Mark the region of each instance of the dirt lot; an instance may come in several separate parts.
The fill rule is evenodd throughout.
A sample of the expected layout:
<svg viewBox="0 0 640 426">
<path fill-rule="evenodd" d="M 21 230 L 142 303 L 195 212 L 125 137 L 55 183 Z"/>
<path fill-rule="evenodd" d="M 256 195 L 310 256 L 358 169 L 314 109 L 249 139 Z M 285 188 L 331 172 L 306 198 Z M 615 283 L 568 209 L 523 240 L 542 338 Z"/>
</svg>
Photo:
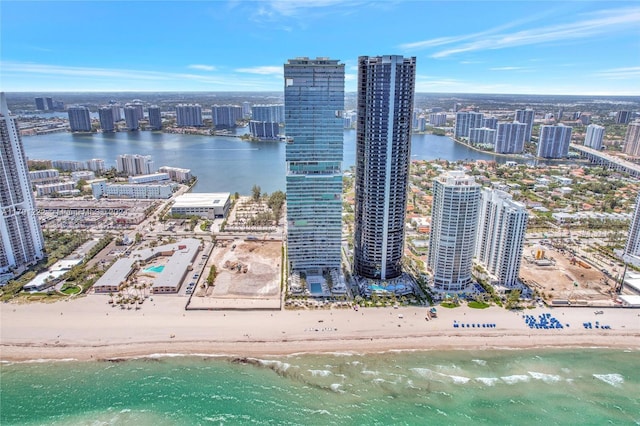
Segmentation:
<svg viewBox="0 0 640 426">
<path fill-rule="evenodd" d="M 281 251 L 282 243 L 278 241 L 249 241 L 237 239 L 226 242 L 218 240 L 214 249 L 209 265 L 215 264 L 217 273 L 213 288 L 208 289 L 206 296 L 214 298 L 280 299 L 280 275 Z"/>
<path fill-rule="evenodd" d="M 530 256 L 533 247 L 525 244 L 524 253 L 525 258 L 522 262 L 520 276 L 530 282 L 536 282 L 532 287 L 554 299 L 569 300 L 573 302 L 584 301 L 604 301 L 612 299 L 608 292 L 613 288 L 613 282 L 609 279 L 608 284 L 604 283 L 606 278 L 603 273 L 593 266 L 589 269 L 571 262 L 572 256 L 567 253 L 564 254 L 554 249 L 545 249 L 545 258 L 555 260 L 555 265 L 547 266 L 539 266 L 527 260 Z M 576 287 L 573 282 L 579 283 Z"/>
</svg>

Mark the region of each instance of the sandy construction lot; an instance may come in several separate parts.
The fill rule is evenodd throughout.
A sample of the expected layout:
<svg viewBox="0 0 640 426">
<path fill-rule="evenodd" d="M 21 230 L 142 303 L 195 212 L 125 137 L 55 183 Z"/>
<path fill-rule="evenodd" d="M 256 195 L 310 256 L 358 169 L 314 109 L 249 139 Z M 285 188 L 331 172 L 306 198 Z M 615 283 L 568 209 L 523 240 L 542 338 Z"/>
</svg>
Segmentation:
<svg viewBox="0 0 640 426">
<path fill-rule="evenodd" d="M 219 299 L 226 299 L 235 306 L 226 306 L 240 308 L 244 304 L 235 302 L 240 299 L 253 299 L 276 300 L 279 307 L 280 293 L 280 278 L 282 255 L 282 243 L 278 241 L 251 240 L 236 239 L 234 240 L 218 240 L 214 249 L 208 266 L 215 265 L 217 274 L 213 287 L 209 287 L 204 295 L 204 290 L 199 290 L 193 299 L 205 299 L 200 301 L 193 300 L 194 306 L 203 304 L 221 307 Z M 218 301 L 212 300 L 208 304 L 206 299 L 218 299 Z"/>
<path fill-rule="evenodd" d="M 571 261 L 574 256 L 567 253 L 564 254 L 554 249 L 545 249 L 545 257 L 554 261 L 556 265 L 540 266 L 523 259 L 521 267 L 520 276 L 526 280 L 536 282 L 532 287 L 543 293 L 550 299 L 560 299 L 573 301 L 606 302 L 611 300 L 610 292 L 613 288 L 614 283 L 611 279 L 607 280 L 604 274 L 594 266 L 587 268 Z M 526 245 L 524 249 L 525 258 L 529 255 L 534 246 Z M 575 259 L 580 260 L 580 256 Z"/>
</svg>

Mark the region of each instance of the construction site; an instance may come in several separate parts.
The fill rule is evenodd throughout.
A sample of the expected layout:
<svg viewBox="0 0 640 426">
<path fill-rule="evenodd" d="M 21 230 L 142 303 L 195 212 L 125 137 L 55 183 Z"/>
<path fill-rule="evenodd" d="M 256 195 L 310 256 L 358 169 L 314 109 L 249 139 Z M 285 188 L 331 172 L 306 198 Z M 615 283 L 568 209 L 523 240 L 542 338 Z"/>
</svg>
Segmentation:
<svg viewBox="0 0 640 426">
<path fill-rule="evenodd" d="M 212 285 L 201 286 L 195 291 L 190 304 L 190 309 L 279 309 L 281 297 L 280 285 L 281 281 L 282 242 L 256 238 L 251 236 L 242 238 L 217 239 L 205 270 L 209 271 L 211 266 L 215 266 L 216 274 Z"/>
<path fill-rule="evenodd" d="M 595 306 L 604 306 L 612 304 L 613 295 L 615 291 L 615 280 L 602 272 L 584 259 L 569 250 L 559 249 L 546 245 L 525 245 L 520 273 L 521 278 L 548 303 L 554 305 Z"/>
</svg>

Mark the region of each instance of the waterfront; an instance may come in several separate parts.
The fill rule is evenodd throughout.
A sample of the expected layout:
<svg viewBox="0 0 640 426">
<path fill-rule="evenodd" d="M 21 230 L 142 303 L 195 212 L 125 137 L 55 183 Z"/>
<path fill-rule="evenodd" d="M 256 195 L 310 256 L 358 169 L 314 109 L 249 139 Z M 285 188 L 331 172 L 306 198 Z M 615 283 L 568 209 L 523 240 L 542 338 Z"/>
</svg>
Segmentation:
<svg viewBox="0 0 640 426">
<path fill-rule="evenodd" d="M 151 357 L 123 362 L 51 362 L 1 365 L 2 382 L 0 422 L 4 425 L 24 425 L 47 424 L 57 425 L 96 424 L 180 425 L 211 423 L 224 424 L 441 424 L 637 424 L 640 420 L 640 402 L 636 396 L 640 388 L 640 375 L 637 369 L 637 352 L 600 349 L 578 350 L 466 351 L 393 352 L 363 355 L 353 354 L 298 355 L 254 358 L 209 357 L 204 355 L 189 357 Z"/>
<path fill-rule="evenodd" d="M 115 167 L 116 157 L 121 154 L 139 154 L 152 156 L 156 168 L 165 165 L 188 168 L 200 179 L 193 192 L 237 192 L 248 195 L 255 183 L 264 191 L 270 193 L 277 190 L 285 191 L 285 144 L 280 142 L 250 142 L 232 137 L 185 135 L 142 131 L 132 132 L 85 134 L 58 133 L 46 135 L 23 137 L 26 155 L 31 159 L 74 160 L 83 161 L 93 158 L 103 158 L 107 167 Z M 465 160 L 493 160 L 504 162 L 510 159 L 477 151 L 455 142 L 449 137 L 421 134 L 412 137 L 412 160 L 426 160 L 441 159 L 450 161 Z M 347 169 L 355 164 L 355 130 L 344 130 L 344 154 L 343 169 Z M 246 128 L 236 130 L 238 134 L 245 134 Z"/>
</svg>

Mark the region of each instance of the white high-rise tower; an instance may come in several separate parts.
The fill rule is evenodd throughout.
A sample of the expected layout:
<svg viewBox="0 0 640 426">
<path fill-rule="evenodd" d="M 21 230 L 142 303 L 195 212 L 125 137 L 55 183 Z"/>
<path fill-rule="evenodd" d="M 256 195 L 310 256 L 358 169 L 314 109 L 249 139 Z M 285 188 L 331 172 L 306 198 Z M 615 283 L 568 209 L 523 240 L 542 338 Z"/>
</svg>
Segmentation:
<svg viewBox="0 0 640 426">
<path fill-rule="evenodd" d="M 497 281 L 500 285 L 513 286 L 517 284 L 518 280 L 524 241 L 528 220 L 528 216 L 526 208 L 523 204 L 513 201 L 511 195 L 500 190 L 482 189 L 481 196 L 478 229 L 476 240 L 475 255 L 476 259 L 486 267 L 488 271 Z"/>
<path fill-rule="evenodd" d="M 463 291 L 472 281 L 472 261 L 475 244 L 480 194 L 480 187 L 471 176 L 466 175 L 460 171 L 450 171 L 438 177 L 433 182 L 433 195 L 432 220 L 428 258 L 428 266 L 433 271 L 434 284 L 437 289 L 448 291 Z"/>
<path fill-rule="evenodd" d="M 6 272 L 13 269 L 19 271 L 25 266 L 36 262 L 44 257 L 44 240 L 36 212 L 34 199 L 30 184 L 25 154 L 19 132 L 14 118 L 10 116 L 4 93 L 0 93 L 0 208 L 3 212 L 0 216 L 0 272 Z"/>
</svg>

